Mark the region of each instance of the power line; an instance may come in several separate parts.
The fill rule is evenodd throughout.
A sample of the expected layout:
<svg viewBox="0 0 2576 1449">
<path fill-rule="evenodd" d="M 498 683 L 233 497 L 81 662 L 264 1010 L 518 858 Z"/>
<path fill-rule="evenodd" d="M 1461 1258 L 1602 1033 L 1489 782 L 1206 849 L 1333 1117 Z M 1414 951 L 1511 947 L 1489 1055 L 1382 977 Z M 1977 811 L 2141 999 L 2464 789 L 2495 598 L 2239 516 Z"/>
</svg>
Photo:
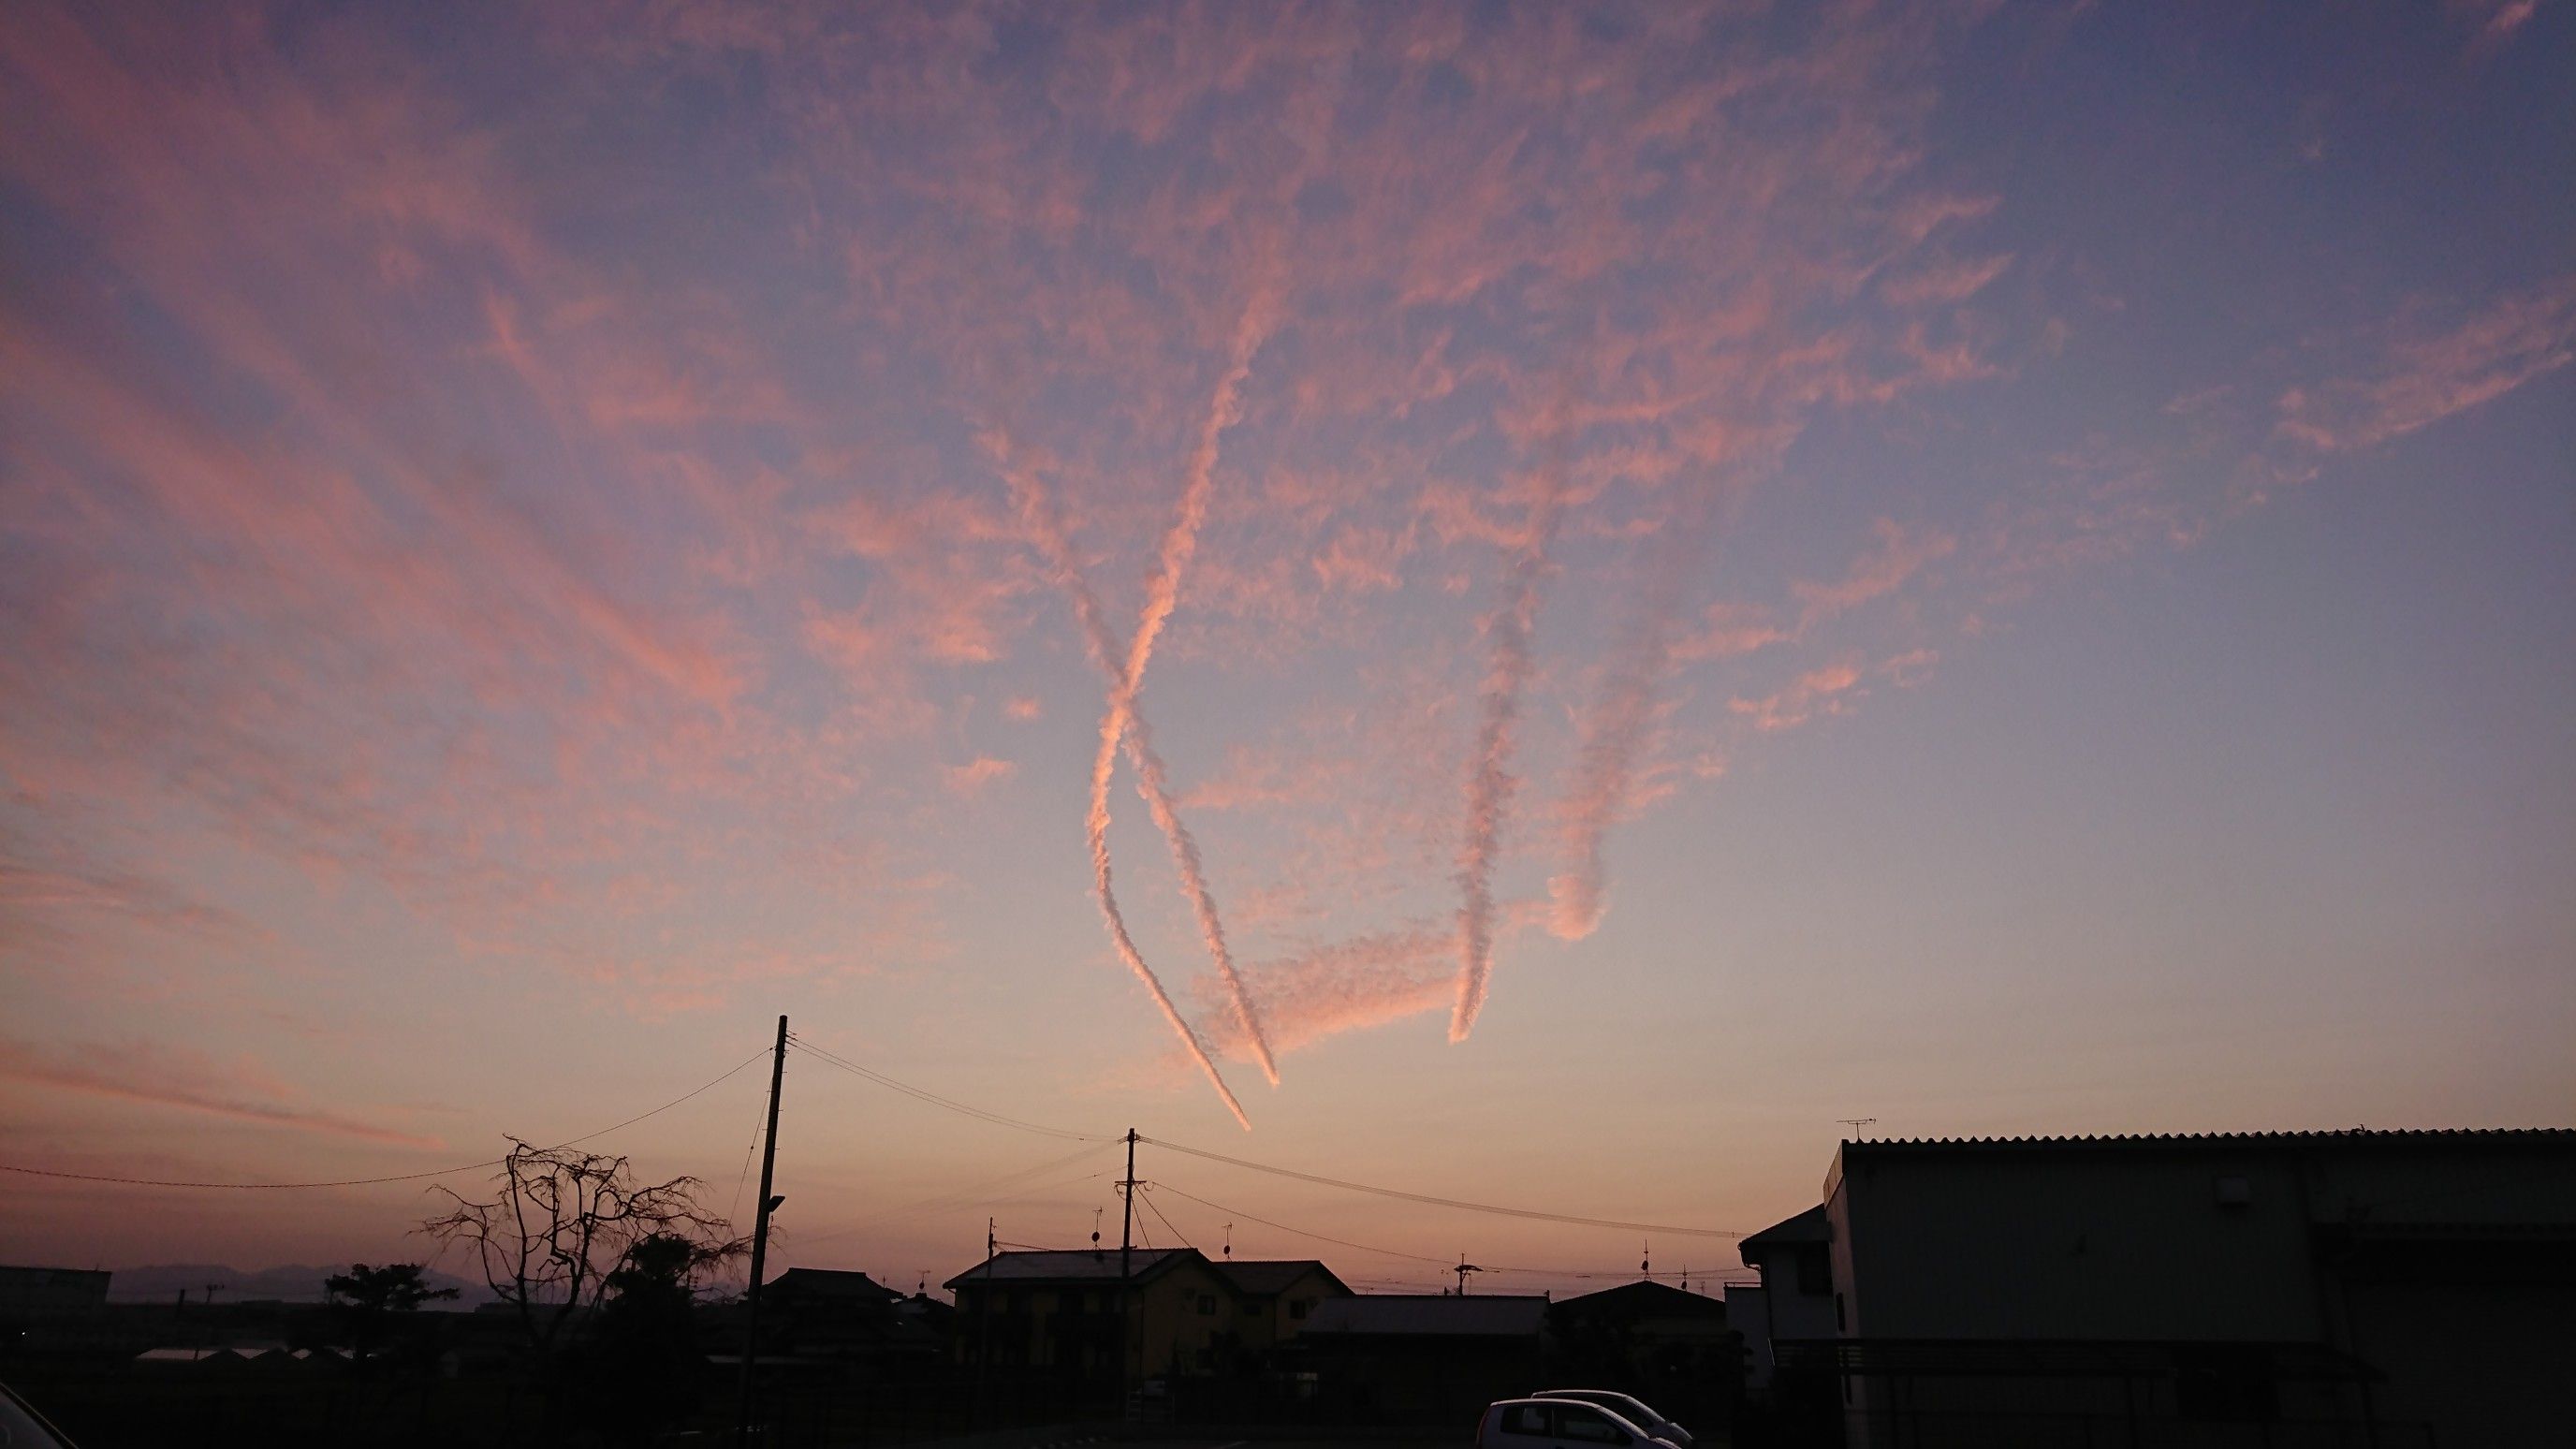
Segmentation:
<svg viewBox="0 0 2576 1449">
<path fill-rule="evenodd" d="M 1144 1205 L 1184 1248 L 1196 1249 L 1189 1241 L 1153 1201 L 1149 1184 L 1142 1198 Z"/>
<path fill-rule="evenodd" d="M 1325 1186 L 1447 1208 L 1562 1224 L 1658 1234 L 1716 1238 L 1741 1238 L 1743 1232 L 1604 1219 L 1438 1197 L 1298 1171 L 1221 1154 L 1160 1139 L 1141 1136 L 1136 1140 L 1207 1160 Z M 827 1051 L 791 1034 L 791 1044 L 841 1069 L 924 1102 L 997 1125 L 1074 1141 L 1106 1141 L 1115 1134 L 1081 1132 L 1017 1119 L 918 1088 Z"/>
<path fill-rule="evenodd" d="M 797 1049 L 852 1074 L 925 1103 L 996 1125 L 1067 1140 L 1088 1142 L 1109 1140 L 1117 1134 L 1080 1132 L 1021 1120 L 971 1105 L 909 1084 L 846 1059 L 791 1033 L 790 1042 Z"/>
<path fill-rule="evenodd" d="M 906 1217 L 929 1208 L 959 1205 L 978 1193 L 1016 1185 L 1022 1180 L 1038 1178 L 1098 1154 L 1106 1144 L 1089 1144 L 1073 1153 L 1028 1167 L 1018 1168 L 991 1178 L 874 1213 L 822 1234 L 801 1236 L 800 1242 L 807 1245 L 845 1236 L 884 1221 Z"/>
<path fill-rule="evenodd" d="M 1212 1210 L 1229 1213 L 1291 1235 L 1366 1252 L 1426 1263 L 1453 1270 L 1455 1265 L 1448 1259 L 1337 1238 L 1262 1218 L 1241 1209 L 1196 1196 L 1169 1183 L 1157 1181 L 1154 1188 L 1166 1190 Z M 1580 1270 L 1484 1264 L 1481 1271 L 1589 1281 L 1614 1279 L 1629 1281 L 1641 1276 L 1619 1270 Z M 1718 1273 L 1690 1275 L 1718 1277 Z"/>
<path fill-rule="evenodd" d="M 344 1180 L 256 1183 L 160 1180 L 48 1170 L 1 1163 L 0 1170 L 47 1178 L 121 1185 L 198 1189 L 271 1190 L 346 1187 L 426 1180 L 499 1166 L 510 1160 L 506 1157 L 416 1173 Z M 765 1047 L 712 1080 L 664 1104 L 613 1125 L 557 1143 L 544 1151 L 554 1151 L 596 1139 L 670 1110 L 728 1080 L 770 1051 Z"/>
<path fill-rule="evenodd" d="M 1211 1161 L 1329 1187 L 1460 1210 L 1573 1225 L 1650 1233 L 1719 1238 L 1741 1238 L 1742 1232 L 1611 1220 L 1452 1199 L 1371 1185 L 1264 1164 L 1144 1136 L 1140 1141 Z"/>
</svg>

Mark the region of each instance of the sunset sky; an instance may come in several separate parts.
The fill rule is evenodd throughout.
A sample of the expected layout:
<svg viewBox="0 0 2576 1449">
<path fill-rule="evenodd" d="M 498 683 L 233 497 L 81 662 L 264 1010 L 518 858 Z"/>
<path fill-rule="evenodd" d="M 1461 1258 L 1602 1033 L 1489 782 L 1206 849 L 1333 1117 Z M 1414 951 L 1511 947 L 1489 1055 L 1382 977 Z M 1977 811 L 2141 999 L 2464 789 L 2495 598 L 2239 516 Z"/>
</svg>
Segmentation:
<svg viewBox="0 0 2576 1449">
<path fill-rule="evenodd" d="M 2576 6 L 2527 0 L 2375 5 L 798 5 L 759 0 L 503 5 L 11 4 L 0 17 L 0 1163 L 57 1172 L 234 1183 L 406 1175 L 595 1130 L 742 1071 L 598 1145 L 739 1208 L 774 1020 L 855 1063 L 1000 1114 L 1090 1134 L 1123 1131 L 1432 1195 L 1708 1230 L 1753 1231 L 1813 1203 L 1844 1117 L 1893 1135 L 2568 1124 L 2576 1065 Z M 1115 1152 L 963 1117 L 791 1054 L 773 1261 L 943 1279 L 1004 1240 L 1069 1247 L 1115 1213 Z M 1641 1236 L 1363 1197 L 1147 1148 L 1155 1240 L 1326 1260 L 1355 1284 L 1443 1283 L 1438 1258 L 1548 1267 L 1477 1287 L 1566 1290 L 1640 1258 Z M 417 1258 L 425 1184 L 259 1192 L 137 1188 L 0 1172 L 0 1256 L 70 1266 Z M 1724 1238 L 1653 1239 L 1656 1270 L 1734 1268 Z"/>
</svg>

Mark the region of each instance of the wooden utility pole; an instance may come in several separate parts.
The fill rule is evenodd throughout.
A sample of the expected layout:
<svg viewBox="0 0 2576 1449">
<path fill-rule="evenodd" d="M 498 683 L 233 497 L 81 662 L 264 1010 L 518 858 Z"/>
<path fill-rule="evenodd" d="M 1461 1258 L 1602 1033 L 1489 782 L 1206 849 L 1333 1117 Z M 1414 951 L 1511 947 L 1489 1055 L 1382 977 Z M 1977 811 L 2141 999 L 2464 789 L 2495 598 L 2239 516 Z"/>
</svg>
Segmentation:
<svg viewBox="0 0 2576 1449">
<path fill-rule="evenodd" d="M 1129 1390 L 1129 1352 L 1131 1336 L 1130 1309 L 1131 1296 L 1135 1151 L 1139 1135 L 1132 1126 L 1126 1136 L 1126 1171 L 1121 1186 L 1123 1201 L 1117 1356 L 1121 1416 L 1126 1415 Z"/>
<path fill-rule="evenodd" d="M 747 1443 L 752 1435 L 759 1310 L 767 1240 L 772 1213 L 782 1199 L 772 1195 L 775 1149 L 783 1076 L 783 1064 L 788 1042 L 788 1017 L 782 1013 L 778 1021 L 763 1147 L 760 1187 L 746 1301 L 745 1333 L 737 1418 L 737 1443 Z"/>
<path fill-rule="evenodd" d="M 983 1287 L 977 1295 L 977 1389 L 975 1403 L 969 1417 L 971 1424 L 982 1422 L 986 1413 L 991 1349 L 989 1324 L 990 1320 L 993 1274 L 998 1253 L 997 1220 L 988 1216 L 987 1258 L 983 1267 Z"/>
</svg>

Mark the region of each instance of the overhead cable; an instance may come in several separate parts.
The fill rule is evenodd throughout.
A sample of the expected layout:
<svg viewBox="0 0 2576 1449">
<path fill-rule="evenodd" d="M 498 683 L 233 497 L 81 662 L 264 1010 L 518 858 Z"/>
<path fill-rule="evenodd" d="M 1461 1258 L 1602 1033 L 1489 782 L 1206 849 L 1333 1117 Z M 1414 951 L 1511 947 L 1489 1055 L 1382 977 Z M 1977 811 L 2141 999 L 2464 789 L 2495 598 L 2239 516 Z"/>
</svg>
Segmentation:
<svg viewBox="0 0 2576 1449">
<path fill-rule="evenodd" d="M 350 1187 L 427 1180 L 500 1166 L 510 1160 L 506 1157 L 415 1173 L 343 1180 L 251 1183 L 163 1180 L 49 1170 L 1 1163 L 0 1170 L 38 1177 L 118 1185 L 197 1189 L 272 1190 Z M 672 1109 L 726 1081 L 771 1051 L 765 1046 L 714 1079 L 662 1105 L 605 1128 L 564 1140 L 542 1151 L 554 1151 L 596 1139 Z"/>
<path fill-rule="evenodd" d="M 789 1038 L 791 1046 L 826 1063 L 919 1101 L 996 1125 L 1072 1141 L 1094 1142 L 1111 1140 L 1119 1134 L 1081 1132 L 1013 1118 L 919 1088 L 854 1062 L 811 1043 L 791 1032 Z"/>
<path fill-rule="evenodd" d="M 1215 1162 L 1324 1186 L 1453 1209 L 1540 1221 L 1654 1234 L 1734 1239 L 1745 1235 L 1738 1231 L 1622 1221 L 1495 1205 L 1428 1195 L 1324 1176 L 1238 1158 L 1151 1137 L 1140 1137 L 1138 1141 Z"/>
</svg>

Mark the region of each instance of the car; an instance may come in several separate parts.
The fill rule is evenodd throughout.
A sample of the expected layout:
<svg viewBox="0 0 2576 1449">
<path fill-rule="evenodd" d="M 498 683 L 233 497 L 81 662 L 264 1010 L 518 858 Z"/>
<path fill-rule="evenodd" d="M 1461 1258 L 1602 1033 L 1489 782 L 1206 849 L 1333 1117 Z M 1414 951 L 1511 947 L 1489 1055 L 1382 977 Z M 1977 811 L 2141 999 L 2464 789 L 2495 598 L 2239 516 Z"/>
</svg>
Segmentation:
<svg viewBox="0 0 2576 1449">
<path fill-rule="evenodd" d="M 1539 1391 L 1532 1397 L 1571 1400 L 1594 1404 L 1645 1430 L 1653 1437 L 1682 1449 L 1692 1449 L 1693 1438 L 1687 1431 L 1635 1397 L 1617 1391 L 1594 1389 L 1549 1389 Z"/>
<path fill-rule="evenodd" d="M 1475 1449 L 1637 1449 L 1653 1446 L 1677 1449 L 1609 1409 L 1587 1401 L 1533 1397 L 1491 1403 L 1480 1420 Z"/>
<path fill-rule="evenodd" d="M 71 1442 L 6 1385 L 0 1385 L 0 1449 L 72 1449 Z"/>
</svg>

